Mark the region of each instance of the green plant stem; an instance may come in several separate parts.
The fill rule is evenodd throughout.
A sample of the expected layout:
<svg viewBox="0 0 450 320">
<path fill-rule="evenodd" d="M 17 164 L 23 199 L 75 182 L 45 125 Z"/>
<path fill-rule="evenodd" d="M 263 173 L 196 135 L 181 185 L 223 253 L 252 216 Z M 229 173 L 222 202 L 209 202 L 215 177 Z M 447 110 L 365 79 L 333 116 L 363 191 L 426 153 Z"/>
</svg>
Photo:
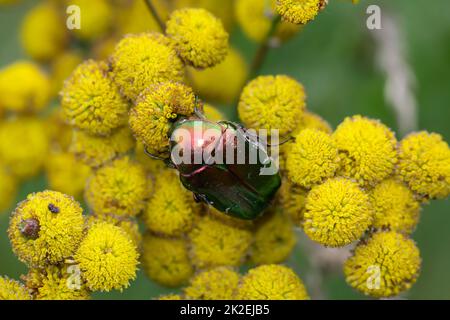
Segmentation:
<svg viewBox="0 0 450 320">
<path fill-rule="evenodd" d="M 264 63 L 266 57 L 271 47 L 270 43 L 276 31 L 277 27 L 281 20 L 281 16 L 277 15 L 272 21 L 270 29 L 266 36 L 260 45 L 253 59 L 251 66 L 249 75 L 249 79 L 254 78 L 259 72 Z"/>
<path fill-rule="evenodd" d="M 160 28 L 163 33 L 165 30 L 165 24 L 164 22 L 161 18 L 151 0 L 144 0 L 150 12 L 156 21 Z"/>
</svg>

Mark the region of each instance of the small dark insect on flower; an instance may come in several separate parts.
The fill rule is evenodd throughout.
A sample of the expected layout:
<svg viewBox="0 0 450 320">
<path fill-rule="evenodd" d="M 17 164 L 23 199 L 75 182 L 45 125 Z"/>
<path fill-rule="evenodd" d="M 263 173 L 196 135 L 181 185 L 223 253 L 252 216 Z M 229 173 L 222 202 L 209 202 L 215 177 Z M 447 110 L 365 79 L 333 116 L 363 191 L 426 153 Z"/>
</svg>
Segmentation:
<svg viewBox="0 0 450 320">
<path fill-rule="evenodd" d="M 55 213 L 55 214 L 60 212 L 60 209 L 56 206 L 54 204 L 50 203 L 48 206 L 49 211 L 53 213 Z"/>
<path fill-rule="evenodd" d="M 39 237 L 40 225 L 38 220 L 34 218 L 30 218 L 21 222 L 20 227 L 19 225 L 20 231 L 26 238 L 34 240 L 38 238 Z"/>
</svg>

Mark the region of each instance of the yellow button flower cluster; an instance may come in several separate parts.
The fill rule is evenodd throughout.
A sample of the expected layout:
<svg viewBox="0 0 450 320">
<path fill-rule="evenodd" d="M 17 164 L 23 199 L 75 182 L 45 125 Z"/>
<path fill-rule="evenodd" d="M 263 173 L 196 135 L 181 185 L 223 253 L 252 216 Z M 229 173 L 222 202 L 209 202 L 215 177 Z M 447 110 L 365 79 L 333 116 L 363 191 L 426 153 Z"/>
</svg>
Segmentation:
<svg viewBox="0 0 450 320">
<path fill-rule="evenodd" d="M 69 196 L 55 191 L 46 191 L 28 195 L 26 200 L 20 203 L 12 214 L 8 231 L 13 250 L 20 260 L 26 263 L 29 268 L 28 273 L 22 277 L 24 284 L 0 277 L 0 297 L 7 299 L 69 300 L 82 299 L 89 299 L 91 291 L 109 291 L 113 289 L 121 290 L 129 285 L 129 281 L 135 278 L 139 258 L 138 248 L 140 237 L 136 224 L 129 220 L 110 217 L 83 216 L 83 211 L 79 203 Z"/>
</svg>

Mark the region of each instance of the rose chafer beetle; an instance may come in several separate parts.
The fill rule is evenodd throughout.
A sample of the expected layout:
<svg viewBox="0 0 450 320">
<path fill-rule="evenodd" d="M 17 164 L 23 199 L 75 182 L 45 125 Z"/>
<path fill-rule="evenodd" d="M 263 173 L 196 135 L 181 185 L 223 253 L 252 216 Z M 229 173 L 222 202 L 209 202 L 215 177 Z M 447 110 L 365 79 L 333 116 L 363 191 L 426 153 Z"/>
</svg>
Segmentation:
<svg viewBox="0 0 450 320">
<path fill-rule="evenodd" d="M 191 117 L 180 116 L 173 121 L 168 135 L 170 142 L 167 152 L 160 155 L 153 154 L 144 149 L 149 156 L 156 159 L 164 160 L 169 166 L 178 170 L 180 179 L 185 188 L 193 192 L 195 201 L 202 201 L 233 217 L 250 220 L 259 217 L 269 205 L 281 185 L 281 177 L 274 161 L 269 155 L 265 137 L 260 140 L 252 130 L 248 130 L 236 123 L 229 121 L 212 122 L 206 119 L 201 110 L 203 105 L 196 100 L 196 107 Z"/>
<path fill-rule="evenodd" d="M 178 170 L 182 184 L 189 190 L 193 192 L 196 200 L 206 202 L 220 211 L 232 216 L 243 219 L 254 219 L 261 215 L 268 206 L 281 184 L 281 177 L 277 170 L 270 170 L 274 164 L 273 160 L 269 157 L 266 146 L 255 136 L 251 134 L 243 127 L 233 122 L 228 121 L 212 122 L 202 118 L 196 117 L 177 120 L 172 126 L 170 134 L 170 155 L 169 164 Z"/>
</svg>

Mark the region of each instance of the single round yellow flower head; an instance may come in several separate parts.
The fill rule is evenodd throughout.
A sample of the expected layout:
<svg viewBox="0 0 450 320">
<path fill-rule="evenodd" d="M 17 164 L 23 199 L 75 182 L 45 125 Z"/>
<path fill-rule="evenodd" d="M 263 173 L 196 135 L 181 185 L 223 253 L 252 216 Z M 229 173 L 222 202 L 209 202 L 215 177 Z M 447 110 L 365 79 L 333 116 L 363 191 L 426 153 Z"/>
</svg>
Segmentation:
<svg viewBox="0 0 450 320">
<path fill-rule="evenodd" d="M 14 252 L 20 260 L 30 266 L 40 267 L 49 264 L 56 264 L 73 255 L 79 244 L 83 235 L 83 225 L 84 223 L 81 206 L 71 197 L 55 191 L 46 191 L 28 195 L 26 200 L 20 203 L 11 216 L 8 233 L 12 246 Z"/>
<path fill-rule="evenodd" d="M 72 196 L 78 199 L 82 196 L 88 178 L 92 172 L 91 168 L 77 160 L 73 154 L 68 152 L 53 152 L 49 154 L 45 164 L 46 174 L 49 188 Z"/>
<path fill-rule="evenodd" d="M 291 136 L 294 137 L 300 133 L 300 131 L 307 129 L 315 129 L 323 132 L 329 134 L 333 132 L 329 123 L 324 120 L 323 118 L 316 114 L 305 109 L 299 123 L 296 128 L 292 131 Z M 291 140 L 279 146 L 279 157 L 278 159 L 280 168 L 284 171 L 286 170 L 286 160 L 290 153 L 295 141 Z"/>
<path fill-rule="evenodd" d="M 205 9 L 195 8 L 185 8 L 173 11 L 167 22 L 166 34 L 174 41 L 176 50 L 184 62 L 197 68 L 205 68 L 215 66 L 224 60 L 228 52 L 228 41 L 229 35 L 225 30 L 221 21 Z"/>
<path fill-rule="evenodd" d="M 295 136 L 295 140 L 290 151 L 287 156 L 286 165 L 287 175 L 290 180 L 301 187 L 310 188 L 316 184 L 320 183 L 327 178 L 333 177 L 336 171 L 339 167 L 339 161 L 338 150 L 330 135 L 315 129 L 305 129 Z"/>
<path fill-rule="evenodd" d="M 261 129 L 267 129 L 269 135 L 271 129 L 279 130 L 279 135 L 282 137 L 293 131 L 296 127 L 305 107 L 305 94 L 303 86 L 295 80 L 287 76 L 281 75 L 276 76 L 260 76 L 253 80 L 244 88 L 239 101 L 238 109 L 239 117 L 247 128 L 256 130 Z"/>
<path fill-rule="evenodd" d="M 184 77 L 184 66 L 177 54 L 170 39 L 158 33 L 144 33 L 135 35 L 127 35 L 117 44 L 113 53 L 110 58 L 110 63 L 112 68 L 111 75 L 115 82 L 121 89 L 122 94 L 132 100 L 136 99 L 139 94 L 150 85 L 168 81 L 183 81 Z"/>
<path fill-rule="evenodd" d="M 270 30 L 275 9 L 276 0 L 235 0 L 235 13 L 236 19 L 245 34 L 251 39 L 257 42 L 262 42 L 268 34 Z M 288 22 L 280 21 L 275 31 L 275 38 L 279 41 L 283 42 L 288 40 L 300 30 L 300 26 Z"/>
<path fill-rule="evenodd" d="M 19 282 L 8 278 L 0 276 L 0 300 L 31 300 L 31 296 L 27 289 Z"/>
<path fill-rule="evenodd" d="M 67 51 L 57 56 L 52 62 L 51 65 L 51 93 L 56 96 L 63 88 L 64 81 L 68 78 L 78 65 L 82 63 L 83 59 L 82 55 L 78 52 L 74 51 Z"/>
<path fill-rule="evenodd" d="M 328 134 L 332 134 L 332 129 L 330 125 L 324 119 L 317 115 L 305 109 L 298 125 L 291 134 L 292 138 L 297 135 L 303 130 L 308 129 L 315 129 L 323 132 Z M 286 170 L 286 160 L 292 148 L 295 141 L 291 140 L 279 146 L 279 166 L 283 171 Z"/>
<path fill-rule="evenodd" d="M 244 260 L 252 241 L 252 235 L 250 231 L 230 226 L 220 222 L 209 216 L 201 217 L 194 228 L 189 234 L 189 238 L 191 242 L 191 255 L 194 265 L 200 269 L 208 267 L 221 266 L 239 266 Z"/>
<path fill-rule="evenodd" d="M 45 128 L 46 129 L 51 151 L 64 151 L 68 150 L 73 138 L 73 130 L 66 120 L 62 108 L 58 107 L 53 109 L 50 113 L 45 119 Z"/>
<path fill-rule="evenodd" d="M 266 264 L 276 264 L 284 261 L 291 255 L 296 243 L 296 236 L 294 231 L 294 227 L 289 217 L 277 211 L 267 216 L 264 216 L 257 226 L 254 237 L 251 253 L 251 261 L 257 265 Z"/>
<path fill-rule="evenodd" d="M 241 278 L 237 293 L 236 298 L 242 300 L 307 300 L 309 297 L 305 287 L 301 279 L 295 274 L 293 270 L 285 266 L 272 264 L 270 265 L 263 265 L 249 270 L 247 274 Z"/>
<path fill-rule="evenodd" d="M 12 173 L 19 178 L 25 179 L 36 175 L 41 169 L 48 155 L 48 138 L 45 132 L 44 123 L 36 118 L 16 118 L 8 121 L 0 122 L 0 158 L 5 167 Z"/>
<path fill-rule="evenodd" d="M 136 246 L 123 229 L 107 222 L 92 225 L 75 254 L 74 258 L 79 264 L 82 276 L 85 281 L 88 288 L 93 291 L 109 291 L 113 289 L 122 290 L 129 286 L 129 281 L 135 279 L 139 255 Z"/>
<path fill-rule="evenodd" d="M 48 61 L 54 58 L 65 49 L 68 39 L 67 29 L 64 18 L 64 11 L 59 12 L 57 5 L 49 1 L 45 1 L 32 8 L 25 16 L 21 26 L 20 35 L 20 41 L 27 55 L 28 55 L 33 59 L 43 61 Z"/>
<path fill-rule="evenodd" d="M 320 10 L 324 8 L 328 2 L 327 0 L 277 0 L 276 9 L 278 14 L 282 16 L 284 20 L 297 24 L 305 24 L 312 20 L 316 17 Z"/>
<path fill-rule="evenodd" d="M 184 300 L 182 296 L 178 294 L 166 294 L 168 295 L 163 295 L 158 298 L 157 300 Z"/>
<path fill-rule="evenodd" d="M 111 136 L 105 137 L 94 136 L 82 131 L 74 131 L 73 136 L 73 140 L 69 150 L 75 154 L 76 158 L 91 167 L 96 168 L 119 156 L 124 154 L 131 150 L 135 147 L 135 141 L 129 128 L 126 126 L 115 131 Z"/>
<path fill-rule="evenodd" d="M 239 94 L 248 76 L 248 67 L 246 62 L 240 53 L 240 52 L 233 48 L 230 48 L 229 53 L 223 62 L 220 63 L 214 67 L 201 70 L 193 68 L 189 68 L 191 82 L 195 90 L 201 97 L 210 101 L 214 101 L 222 103 L 231 103 L 235 101 Z"/>
<path fill-rule="evenodd" d="M 303 227 L 306 234 L 309 238 L 323 245 L 333 247 L 341 247 L 351 243 L 360 238 L 372 223 L 373 217 L 373 212 L 369 200 L 369 196 L 359 188 L 358 184 L 347 179 L 341 178 L 333 178 L 320 185 L 313 187 L 306 197 L 306 209 L 304 215 L 304 222 Z"/>
<path fill-rule="evenodd" d="M 11 207 L 15 198 L 17 194 L 18 186 L 18 182 L 16 177 L 14 177 L 0 162 L 0 213 Z"/>
<path fill-rule="evenodd" d="M 127 123 L 128 103 L 120 94 L 118 89 L 112 81 L 107 75 L 108 65 L 104 62 L 99 62 L 92 60 L 87 60 L 75 69 L 69 79 L 65 82 L 61 95 L 62 95 L 61 104 L 67 118 L 73 126 L 95 135 L 109 135 L 115 129 Z"/>
<path fill-rule="evenodd" d="M 172 287 L 177 287 L 187 282 L 192 275 L 194 270 L 188 256 L 188 249 L 186 241 L 181 238 L 164 238 L 155 236 L 147 232 L 143 238 L 143 247 L 142 260 L 143 268 L 149 278 L 165 286 Z"/>
<path fill-rule="evenodd" d="M 35 63 L 24 61 L 18 61 L 0 70 L 0 108 L 6 111 L 19 112 L 36 112 L 41 110 L 46 107 L 50 97 L 50 82 L 48 77 Z"/>
<path fill-rule="evenodd" d="M 139 230 L 139 226 L 136 220 L 132 218 L 128 217 L 113 215 L 91 215 L 87 217 L 86 223 L 88 228 L 94 224 L 99 223 L 106 222 L 122 228 L 134 243 L 136 247 L 140 247 L 142 237 Z"/>
<path fill-rule="evenodd" d="M 414 197 L 413 193 L 404 184 L 393 179 L 387 179 L 376 186 L 370 193 L 370 198 L 374 212 L 374 220 L 373 227 L 374 227 L 380 230 L 388 229 L 392 231 L 408 234 L 413 232 L 419 220 L 420 208 L 420 204 Z"/>
<path fill-rule="evenodd" d="M 97 0 L 93 1 L 89 0 L 66 0 L 67 6 L 74 5 L 78 6 L 81 14 L 80 21 L 80 29 L 74 29 L 73 32 L 79 39 L 89 41 L 95 40 L 101 37 L 107 33 L 111 27 L 113 22 L 113 4 L 107 0 Z"/>
<path fill-rule="evenodd" d="M 175 0 L 173 5 L 175 9 L 186 8 L 202 8 L 210 12 L 220 19 L 225 26 L 226 30 L 231 31 L 233 26 L 234 20 L 233 10 L 234 0 L 225 0 L 221 1 L 213 0 Z"/>
<path fill-rule="evenodd" d="M 203 112 L 205 116 L 208 120 L 217 122 L 222 120 L 226 120 L 226 116 L 220 111 L 216 108 L 209 104 L 204 104 L 203 107 Z"/>
<path fill-rule="evenodd" d="M 118 30 L 121 35 L 134 33 L 134 34 L 143 32 L 154 31 L 158 32 L 163 31 L 146 5 L 145 1 L 139 0 L 128 1 L 126 7 L 120 6 L 116 6 L 117 16 Z M 163 21 L 167 20 L 169 13 L 169 3 L 165 0 L 152 0 L 152 4 L 154 5 L 157 12 Z"/>
<path fill-rule="evenodd" d="M 212 269 L 202 271 L 191 278 L 190 283 L 184 290 L 185 295 L 190 299 L 199 300 L 232 300 L 234 297 L 236 289 L 237 289 L 240 277 L 239 273 L 228 267 L 217 267 Z"/>
<path fill-rule="evenodd" d="M 52 265 L 44 268 L 32 268 L 24 278 L 26 282 L 26 286 L 32 290 L 34 298 L 38 300 L 86 300 L 90 298 L 89 292 L 82 282 L 80 271 L 78 265 L 64 265 L 57 266 Z"/>
<path fill-rule="evenodd" d="M 154 159 L 152 158 L 145 152 L 143 143 L 139 142 L 136 143 L 135 151 L 135 155 L 136 159 L 152 177 L 159 175 L 163 170 L 167 168 L 167 165 L 162 161 L 158 159 Z"/>
<path fill-rule="evenodd" d="M 175 170 L 165 169 L 158 174 L 155 178 L 155 185 L 154 192 L 150 198 L 142 216 L 147 228 L 154 233 L 169 236 L 179 236 L 192 229 L 198 206 L 193 199 L 192 193 L 185 189 L 182 185 Z"/>
<path fill-rule="evenodd" d="M 344 176 L 355 180 L 362 186 L 372 186 L 392 174 L 397 160 L 397 155 L 396 146 L 397 142 L 393 132 L 381 122 L 363 117 L 359 116 L 354 116 L 344 120 L 338 127 L 334 133 L 333 137 L 339 150 L 341 163 L 340 173 Z"/>
<path fill-rule="evenodd" d="M 344 271 L 347 283 L 362 293 L 375 297 L 388 297 L 397 295 L 402 292 L 409 289 L 415 282 L 420 272 L 421 262 L 420 253 L 414 241 L 401 234 L 394 232 L 380 232 L 374 234 L 366 241 L 360 243 L 355 249 L 352 257 L 347 260 L 344 265 Z"/>
<path fill-rule="evenodd" d="M 439 134 L 424 132 L 414 133 L 406 137 L 400 142 L 398 172 L 399 176 L 408 184 L 409 188 L 421 196 L 427 199 L 440 198 L 445 198 L 449 196 L 450 192 L 450 149 L 448 145 Z"/>
<path fill-rule="evenodd" d="M 130 112 L 129 123 L 130 127 L 137 139 L 144 143 L 150 152 L 157 154 L 165 153 L 169 146 L 169 132 L 173 122 L 175 121 L 178 115 L 188 116 L 193 114 L 195 108 L 196 100 L 195 96 L 191 88 L 180 83 L 170 82 L 166 82 L 160 84 L 152 85 L 142 92 L 138 98 L 134 107 Z"/>
<path fill-rule="evenodd" d="M 142 211 L 151 192 L 151 180 L 147 178 L 146 172 L 142 166 L 128 157 L 124 157 L 115 160 L 109 164 L 97 170 L 89 180 L 86 187 L 85 197 L 87 202 L 96 215 L 111 214 L 121 216 L 135 216 Z"/>
<path fill-rule="evenodd" d="M 290 217 L 293 223 L 299 226 L 302 226 L 304 219 L 305 206 L 306 198 L 308 191 L 300 186 L 293 184 L 290 180 L 284 179 L 278 194 L 278 201 L 284 213 Z"/>
</svg>

